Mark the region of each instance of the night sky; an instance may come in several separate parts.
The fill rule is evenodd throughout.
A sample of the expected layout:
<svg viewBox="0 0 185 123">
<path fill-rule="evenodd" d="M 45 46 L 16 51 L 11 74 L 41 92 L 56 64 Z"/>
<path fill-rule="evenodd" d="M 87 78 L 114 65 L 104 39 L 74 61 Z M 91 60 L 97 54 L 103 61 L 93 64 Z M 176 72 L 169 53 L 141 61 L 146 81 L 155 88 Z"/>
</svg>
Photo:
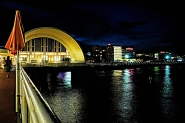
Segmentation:
<svg viewBox="0 0 185 123">
<path fill-rule="evenodd" d="M 0 31 L 0 46 L 5 45 L 8 38 L 12 29 L 15 15 L 15 10 L 19 9 L 21 12 L 22 21 L 24 26 L 24 31 L 26 32 L 32 29 L 40 27 L 53 27 L 61 29 L 69 34 L 80 44 L 105 46 L 109 43 L 116 45 L 120 45 L 124 47 L 133 47 L 136 51 L 141 52 L 153 52 L 166 51 L 178 53 L 185 53 L 185 21 L 184 6 L 183 2 L 177 2 L 173 1 L 161 2 L 154 1 L 144 2 L 137 0 L 129 0 L 126 2 L 116 2 L 118 1 L 110 2 L 84 2 L 79 0 L 78 2 L 74 2 L 71 0 L 58 2 L 55 0 L 50 1 L 42 0 L 30 0 L 30 2 L 27 0 L 16 2 L 11 2 L 11 0 L 0 0 L 0 12 L 1 16 Z"/>
</svg>

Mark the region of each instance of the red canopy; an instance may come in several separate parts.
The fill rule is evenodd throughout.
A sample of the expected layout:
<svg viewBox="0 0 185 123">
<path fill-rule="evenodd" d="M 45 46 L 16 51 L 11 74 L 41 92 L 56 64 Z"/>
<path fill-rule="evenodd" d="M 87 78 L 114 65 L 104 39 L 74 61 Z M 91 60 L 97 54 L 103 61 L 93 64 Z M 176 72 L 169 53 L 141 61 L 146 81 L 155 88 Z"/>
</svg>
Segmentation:
<svg viewBox="0 0 185 123">
<path fill-rule="evenodd" d="M 19 49 L 20 52 L 21 51 L 22 51 L 25 45 L 25 42 L 23 32 L 23 28 L 21 20 L 20 11 L 18 10 L 16 10 L 15 20 L 14 21 L 14 25 L 10 35 L 7 42 L 5 46 L 6 49 L 10 50 L 11 54 L 15 55 Z"/>
</svg>

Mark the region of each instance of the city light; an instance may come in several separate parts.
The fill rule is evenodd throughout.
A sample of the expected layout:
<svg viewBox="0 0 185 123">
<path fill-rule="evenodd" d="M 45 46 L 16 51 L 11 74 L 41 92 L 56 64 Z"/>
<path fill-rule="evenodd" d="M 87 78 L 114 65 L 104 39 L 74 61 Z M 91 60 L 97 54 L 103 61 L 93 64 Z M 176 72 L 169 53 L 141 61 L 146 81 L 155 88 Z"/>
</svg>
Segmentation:
<svg viewBox="0 0 185 123">
<path fill-rule="evenodd" d="M 125 58 L 129 58 L 129 54 L 128 56 L 126 53 Z"/>
<path fill-rule="evenodd" d="M 170 60 L 171 59 L 171 55 L 167 54 L 164 58 L 167 60 Z"/>
<path fill-rule="evenodd" d="M 171 57 L 167 55 L 165 58 L 168 59 Z"/>
</svg>

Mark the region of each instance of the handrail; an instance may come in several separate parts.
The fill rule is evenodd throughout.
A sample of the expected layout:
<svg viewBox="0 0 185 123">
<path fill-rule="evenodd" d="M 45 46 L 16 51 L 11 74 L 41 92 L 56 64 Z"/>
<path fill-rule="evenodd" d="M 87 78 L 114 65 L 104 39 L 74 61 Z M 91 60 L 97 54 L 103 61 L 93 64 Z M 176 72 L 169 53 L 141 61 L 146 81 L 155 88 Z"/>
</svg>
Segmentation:
<svg viewBox="0 0 185 123">
<path fill-rule="evenodd" d="M 27 122 L 34 123 L 61 123 L 61 122 L 49 105 L 46 101 L 42 96 L 38 89 L 37 88 L 29 77 L 25 71 L 20 64 L 20 83 L 19 87 L 20 91 L 20 100 L 19 98 L 20 104 L 20 110 L 19 112 L 21 117 L 20 118 L 22 121 L 22 123 L 29 123 Z"/>
</svg>

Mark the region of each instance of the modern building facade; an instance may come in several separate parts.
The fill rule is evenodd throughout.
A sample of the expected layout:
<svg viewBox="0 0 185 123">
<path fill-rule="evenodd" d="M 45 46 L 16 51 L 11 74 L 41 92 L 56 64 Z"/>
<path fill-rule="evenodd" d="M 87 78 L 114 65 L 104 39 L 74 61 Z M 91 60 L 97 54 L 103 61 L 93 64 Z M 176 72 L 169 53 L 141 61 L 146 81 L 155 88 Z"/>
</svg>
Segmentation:
<svg viewBox="0 0 185 123">
<path fill-rule="evenodd" d="M 97 45 L 96 46 L 92 46 L 92 55 L 94 59 L 94 62 L 100 62 L 105 61 L 105 46 L 101 46 Z"/>
<path fill-rule="evenodd" d="M 123 61 L 122 54 L 122 47 L 120 46 L 113 46 L 114 48 L 114 62 L 119 62 Z"/>
<path fill-rule="evenodd" d="M 30 63 L 60 63 L 64 61 L 69 61 L 70 59 L 70 55 L 69 53 L 63 45 L 59 42 L 53 39 L 48 38 L 44 37 L 39 37 L 41 38 L 35 38 L 30 40 L 25 43 L 25 46 L 23 52 L 20 53 L 20 61 Z"/>
<path fill-rule="evenodd" d="M 122 46 L 108 44 L 106 48 L 106 61 L 111 62 L 121 62 L 122 60 Z"/>
<path fill-rule="evenodd" d="M 123 60 L 125 61 L 132 62 L 136 61 L 136 53 L 134 49 L 132 48 L 125 48 L 127 49 L 123 49 Z"/>
<path fill-rule="evenodd" d="M 41 27 L 29 31 L 25 33 L 25 46 L 23 51 L 20 51 L 20 60 L 21 62 L 32 63 L 60 63 L 64 61 L 68 61 L 74 63 L 83 63 L 85 62 L 84 55 L 80 46 L 79 45 L 70 35 L 63 31 L 56 28 L 50 27 Z M 0 53 L 0 59 L 2 59 L 4 57 L 9 56 L 13 59 L 14 56 L 10 54 L 8 50 L 4 49 L 0 49 L 2 50 Z"/>
<path fill-rule="evenodd" d="M 109 44 L 108 44 L 106 48 L 106 60 L 107 62 L 111 62 L 114 61 L 114 49 L 113 45 Z"/>
<path fill-rule="evenodd" d="M 36 62 L 37 63 L 47 62 L 48 63 L 59 63 L 63 61 L 67 61 L 75 63 L 83 63 L 85 62 L 84 55 L 81 48 L 78 44 L 70 35 L 63 31 L 56 28 L 50 27 L 41 27 L 29 31 L 26 33 L 25 34 L 25 47 L 23 52 L 20 52 L 20 60 L 24 61 L 25 62 L 32 63 Z"/>
</svg>

